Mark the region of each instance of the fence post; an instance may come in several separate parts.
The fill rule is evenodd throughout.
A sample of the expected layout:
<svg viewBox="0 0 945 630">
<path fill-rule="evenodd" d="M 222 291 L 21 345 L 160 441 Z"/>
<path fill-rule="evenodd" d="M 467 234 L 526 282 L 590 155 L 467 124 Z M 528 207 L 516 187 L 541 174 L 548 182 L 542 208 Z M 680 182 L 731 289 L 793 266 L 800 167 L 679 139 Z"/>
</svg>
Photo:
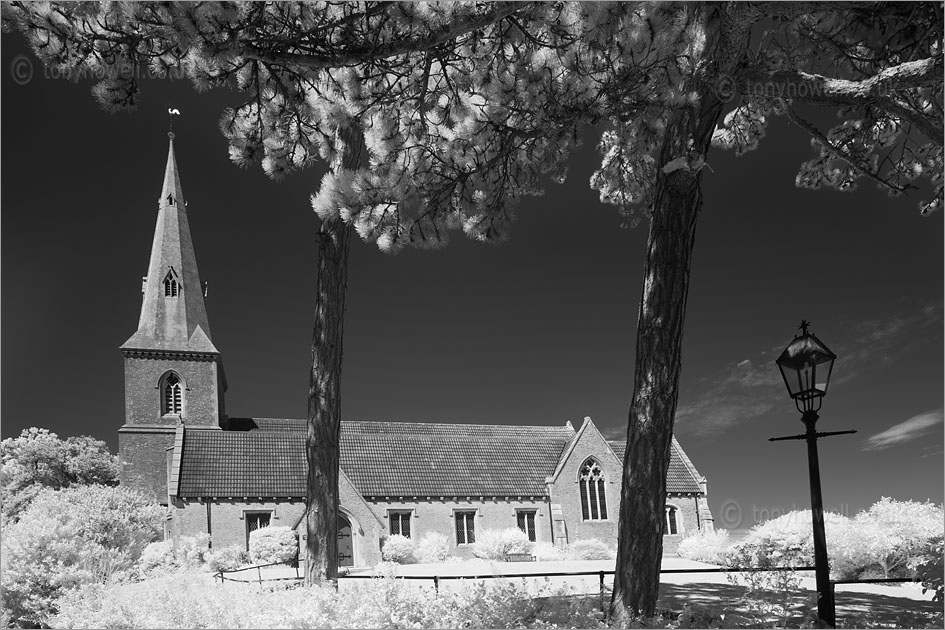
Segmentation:
<svg viewBox="0 0 945 630">
<path fill-rule="evenodd" d="M 604 610 L 604 584 L 605 572 L 601 570 L 599 574 L 600 596 L 600 608 L 603 613 Z"/>
<path fill-rule="evenodd" d="M 261 574 L 261 570 L 259 566 L 255 567 L 257 568 L 258 579 L 260 586 L 262 583 Z"/>
<path fill-rule="evenodd" d="M 435 575 L 433 578 L 435 593 L 438 594 L 439 590 L 439 576 Z"/>
</svg>

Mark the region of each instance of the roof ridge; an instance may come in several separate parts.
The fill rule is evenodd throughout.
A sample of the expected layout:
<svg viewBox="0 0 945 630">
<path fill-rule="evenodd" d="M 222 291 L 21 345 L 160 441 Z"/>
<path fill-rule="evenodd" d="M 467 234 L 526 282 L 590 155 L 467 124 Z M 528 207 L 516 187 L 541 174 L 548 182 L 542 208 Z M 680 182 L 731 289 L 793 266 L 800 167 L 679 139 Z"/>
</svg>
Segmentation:
<svg viewBox="0 0 945 630">
<path fill-rule="evenodd" d="M 406 424 L 413 425 L 438 426 L 461 427 L 489 427 L 512 428 L 550 428 L 563 431 L 568 429 L 563 425 L 547 425 L 515 424 L 448 422 L 403 421 L 399 420 L 343 420 L 340 422 L 349 423 L 355 423 L 364 424 L 371 423 L 391 425 L 402 425 Z"/>
<path fill-rule="evenodd" d="M 340 420 L 346 424 L 370 424 L 397 425 L 413 425 L 459 427 L 480 427 L 520 429 L 521 428 L 552 429 L 564 432 L 570 432 L 565 425 L 554 425 L 542 424 L 538 425 L 524 424 L 476 423 L 454 422 L 437 422 L 390 420 L 360 420 Z M 307 422 L 306 418 L 286 418 L 253 416 L 249 417 L 233 416 L 232 419 L 239 420 L 244 419 L 258 421 L 258 420 L 287 421 Z"/>
</svg>

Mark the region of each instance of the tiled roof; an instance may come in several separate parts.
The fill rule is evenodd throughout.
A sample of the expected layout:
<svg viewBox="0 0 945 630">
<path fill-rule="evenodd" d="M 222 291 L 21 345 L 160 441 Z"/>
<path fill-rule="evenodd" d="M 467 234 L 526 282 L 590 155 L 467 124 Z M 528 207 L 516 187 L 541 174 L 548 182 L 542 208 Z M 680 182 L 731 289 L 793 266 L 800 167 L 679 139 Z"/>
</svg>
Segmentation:
<svg viewBox="0 0 945 630">
<path fill-rule="evenodd" d="M 230 418 L 228 422 L 228 429 L 236 431 L 247 431 L 251 430 L 268 431 L 293 431 L 305 433 L 307 421 L 303 419 L 258 418 Z"/>
<path fill-rule="evenodd" d="M 401 496 L 545 496 L 545 478 L 553 473 L 563 450 L 575 434 L 571 426 L 529 426 L 343 421 L 341 425 L 340 466 L 364 497 Z M 258 419 L 231 419 L 228 431 L 186 430 L 178 494 L 182 497 L 263 497 L 300 498 L 305 496 L 305 420 Z M 669 492 L 699 492 L 699 488 L 689 467 L 678 456 L 675 440 L 667 486 Z M 610 443 L 622 461 L 624 444 Z"/>
<path fill-rule="evenodd" d="M 269 497 L 304 497 L 306 472 L 305 451 L 305 434 L 300 432 L 232 431 L 216 431 L 191 429 L 185 433 L 178 496 L 185 497 L 226 496 Z"/>
<path fill-rule="evenodd" d="M 700 493 L 701 489 L 697 478 L 698 472 L 688 463 L 688 459 L 675 437 L 673 437 L 670 455 L 670 461 L 667 473 L 667 492 L 683 494 L 688 493 Z M 608 441 L 620 462 L 624 460 L 626 449 L 626 441 Z"/>
<path fill-rule="evenodd" d="M 564 445 L 574 433 L 566 426 L 519 426 L 342 421 L 340 465 L 363 496 L 537 496 L 545 495 L 545 478 L 553 472 Z M 185 438 L 181 468 L 179 496 L 305 497 L 305 421 L 266 419 L 231 419 L 229 431 L 188 430 Z"/>
</svg>

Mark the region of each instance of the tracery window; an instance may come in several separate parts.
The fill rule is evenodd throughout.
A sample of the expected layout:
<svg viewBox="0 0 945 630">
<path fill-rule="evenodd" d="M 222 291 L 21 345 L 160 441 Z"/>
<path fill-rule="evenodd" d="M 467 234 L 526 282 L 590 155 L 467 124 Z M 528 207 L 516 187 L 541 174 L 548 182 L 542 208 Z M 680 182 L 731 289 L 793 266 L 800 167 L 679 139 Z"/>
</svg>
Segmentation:
<svg viewBox="0 0 945 630">
<path fill-rule="evenodd" d="M 162 415 L 182 415 L 183 383 L 177 374 L 171 372 L 164 377 L 162 387 Z"/>
<path fill-rule="evenodd" d="M 603 470 L 599 463 L 593 459 L 588 459 L 581 468 L 580 481 L 580 490 L 583 520 L 607 520 L 605 481 Z"/>
</svg>

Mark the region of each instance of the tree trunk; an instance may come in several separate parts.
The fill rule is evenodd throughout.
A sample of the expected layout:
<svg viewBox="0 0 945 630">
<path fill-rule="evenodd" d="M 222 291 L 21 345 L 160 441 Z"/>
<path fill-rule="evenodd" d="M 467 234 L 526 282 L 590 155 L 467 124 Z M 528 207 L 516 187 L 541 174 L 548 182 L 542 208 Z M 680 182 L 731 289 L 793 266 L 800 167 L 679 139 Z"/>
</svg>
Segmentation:
<svg viewBox="0 0 945 630">
<path fill-rule="evenodd" d="M 342 364 L 343 330 L 349 244 L 351 228 L 338 218 L 321 221 L 316 237 L 317 259 L 316 298 L 309 394 L 306 448 L 307 466 L 307 556 L 305 582 L 307 586 L 336 582 L 338 563 L 337 540 L 338 489 L 340 446 L 341 394 L 340 389 Z M 359 130 L 347 129 L 339 132 L 336 142 L 337 157 L 332 165 L 333 169 L 355 170 L 358 166 L 363 143 Z"/>
<path fill-rule="evenodd" d="M 698 19 L 706 19 L 707 45 L 703 55 L 718 62 L 711 70 L 713 80 L 693 80 L 699 98 L 690 106 L 671 111 L 658 160 L 659 166 L 644 271 L 644 282 L 637 326 L 634 392 L 629 414 L 628 438 L 623 471 L 615 580 L 610 613 L 617 621 L 631 615 L 654 616 L 658 595 L 665 517 L 666 483 L 681 367 L 681 348 L 696 223 L 702 204 L 700 158 L 705 159 L 724 104 L 712 88 L 718 72 L 734 69 L 748 36 L 741 43 L 727 36 L 724 11 L 698 4 L 692 8 Z M 689 165 L 666 173 L 661 168 L 679 157 L 689 157 Z"/>
</svg>

